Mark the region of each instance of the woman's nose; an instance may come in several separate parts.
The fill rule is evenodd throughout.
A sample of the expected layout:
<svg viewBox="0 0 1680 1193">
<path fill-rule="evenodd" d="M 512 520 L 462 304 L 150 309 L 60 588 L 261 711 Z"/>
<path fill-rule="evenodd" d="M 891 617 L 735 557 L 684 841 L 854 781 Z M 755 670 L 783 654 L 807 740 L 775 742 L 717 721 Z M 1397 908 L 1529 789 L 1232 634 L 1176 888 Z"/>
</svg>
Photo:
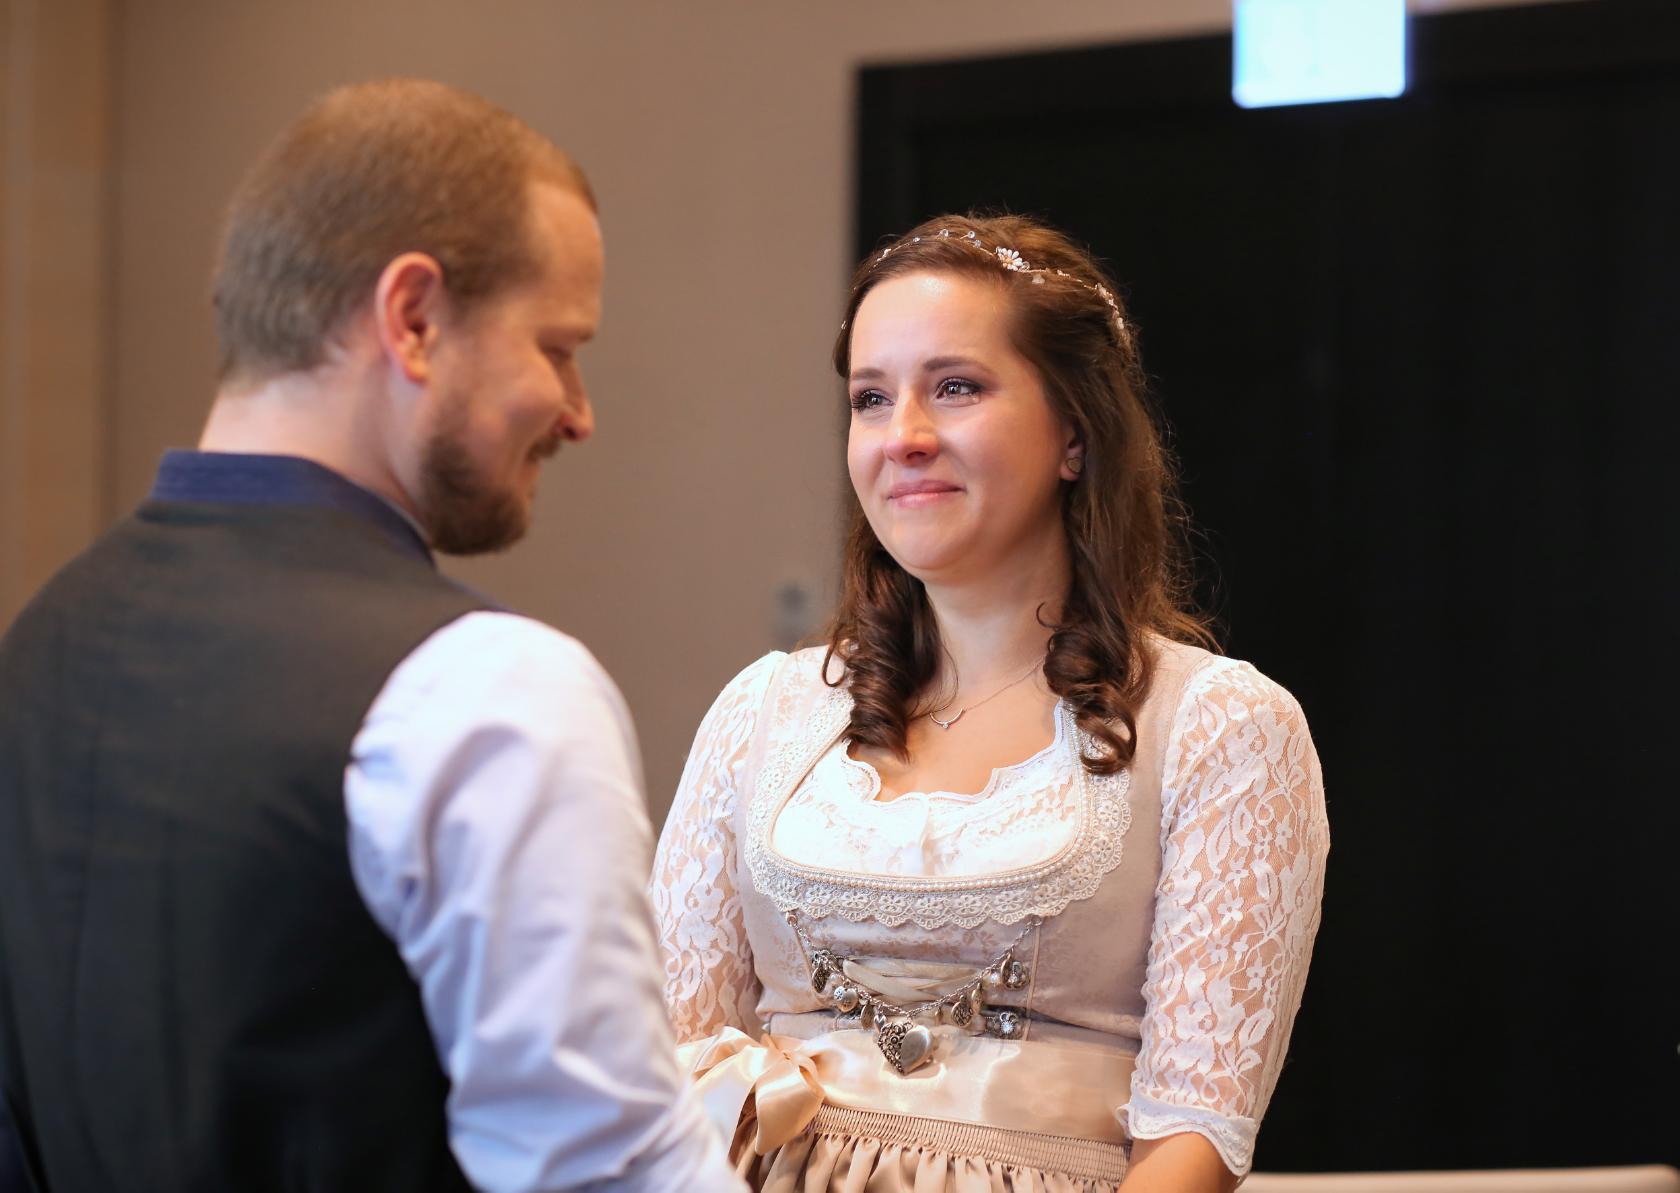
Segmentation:
<svg viewBox="0 0 1680 1193">
<path fill-rule="evenodd" d="M 938 453 L 938 438 L 933 424 L 923 404 L 913 398 L 899 401 L 894 407 L 888 428 L 885 450 L 889 458 L 900 464 L 925 460 Z"/>
</svg>

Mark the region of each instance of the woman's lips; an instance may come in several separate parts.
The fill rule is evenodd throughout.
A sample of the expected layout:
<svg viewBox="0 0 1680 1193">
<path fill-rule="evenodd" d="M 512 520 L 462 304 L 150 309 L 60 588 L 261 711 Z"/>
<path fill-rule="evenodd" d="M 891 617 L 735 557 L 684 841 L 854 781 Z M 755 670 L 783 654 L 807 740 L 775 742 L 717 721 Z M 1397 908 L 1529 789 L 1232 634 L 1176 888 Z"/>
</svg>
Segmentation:
<svg viewBox="0 0 1680 1193">
<path fill-rule="evenodd" d="M 899 508 L 916 508 L 936 504 L 961 492 L 959 487 L 947 482 L 932 481 L 904 482 L 888 489 L 887 500 Z"/>
</svg>

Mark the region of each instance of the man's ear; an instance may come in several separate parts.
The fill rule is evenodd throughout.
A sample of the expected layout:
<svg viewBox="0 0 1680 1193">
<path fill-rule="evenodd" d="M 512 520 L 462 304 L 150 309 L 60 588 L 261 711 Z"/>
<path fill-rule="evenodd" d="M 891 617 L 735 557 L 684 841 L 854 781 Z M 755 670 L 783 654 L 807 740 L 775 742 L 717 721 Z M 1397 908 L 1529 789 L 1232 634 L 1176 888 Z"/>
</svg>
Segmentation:
<svg viewBox="0 0 1680 1193">
<path fill-rule="evenodd" d="M 406 252 L 392 259 L 381 273 L 376 286 L 374 309 L 375 335 L 385 356 L 410 382 L 418 384 L 429 380 L 431 355 L 447 306 L 442 267 L 432 256 L 418 252 Z"/>
</svg>

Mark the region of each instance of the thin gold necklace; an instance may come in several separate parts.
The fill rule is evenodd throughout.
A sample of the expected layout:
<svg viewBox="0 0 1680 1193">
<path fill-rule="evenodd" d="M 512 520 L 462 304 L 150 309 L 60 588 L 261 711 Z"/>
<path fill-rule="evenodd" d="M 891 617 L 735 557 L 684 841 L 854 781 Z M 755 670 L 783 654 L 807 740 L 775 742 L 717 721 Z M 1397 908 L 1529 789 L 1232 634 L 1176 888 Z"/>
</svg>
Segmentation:
<svg viewBox="0 0 1680 1193">
<path fill-rule="evenodd" d="M 956 715 L 946 720 L 941 720 L 932 710 L 925 715 L 935 724 L 947 731 L 964 716 L 966 712 L 977 708 L 1023 682 L 1043 666 L 1044 658 L 1037 661 L 1024 673 L 1016 679 L 1011 681 L 976 703 L 958 709 Z"/>
</svg>

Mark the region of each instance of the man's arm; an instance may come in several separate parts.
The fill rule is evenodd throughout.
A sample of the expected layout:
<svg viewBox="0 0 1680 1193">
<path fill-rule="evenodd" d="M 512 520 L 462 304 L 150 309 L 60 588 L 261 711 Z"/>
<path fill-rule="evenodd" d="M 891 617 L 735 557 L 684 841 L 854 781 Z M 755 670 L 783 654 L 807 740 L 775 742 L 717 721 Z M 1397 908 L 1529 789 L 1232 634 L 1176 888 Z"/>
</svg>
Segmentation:
<svg viewBox="0 0 1680 1193">
<path fill-rule="evenodd" d="M 364 901 L 395 942 L 419 985 L 440 1059 L 452 1085 L 448 1108 L 452 1146 L 468 1178 L 481 1189 L 504 1193 L 564 1188 L 738 1190 L 720 1141 L 686 1089 L 660 995 L 654 937 L 643 887 L 652 850 L 633 732 L 619 692 L 586 649 L 548 626 L 508 614 L 476 612 L 437 632 L 394 672 L 358 734 L 345 779 L 352 863 Z"/>
</svg>

